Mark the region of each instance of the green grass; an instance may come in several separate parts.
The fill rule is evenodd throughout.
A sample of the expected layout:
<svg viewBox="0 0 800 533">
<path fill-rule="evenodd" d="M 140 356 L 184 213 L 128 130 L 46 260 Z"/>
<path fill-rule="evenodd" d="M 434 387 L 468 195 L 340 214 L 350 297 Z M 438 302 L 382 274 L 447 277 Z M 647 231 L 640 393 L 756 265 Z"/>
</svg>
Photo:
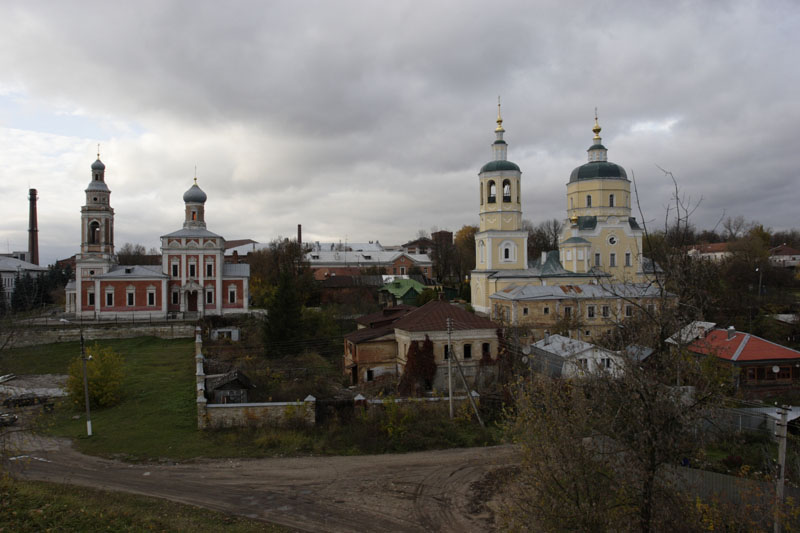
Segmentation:
<svg viewBox="0 0 800 533">
<path fill-rule="evenodd" d="M 184 461 L 196 458 L 254 457 L 313 454 L 329 455 L 398 452 L 455 447 L 491 445 L 500 442 L 501 434 L 494 428 L 483 430 L 472 420 L 447 418 L 446 407 L 423 410 L 410 406 L 388 412 L 377 411 L 346 422 L 334 422 L 321 427 L 234 429 L 197 431 L 196 424 L 195 370 L 192 339 L 166 340 L 149 337 L 101 342 L 121 354 L 125 361 L 125 377 L 122 402 L 114 407 L 92 410 L 93 436 L 87 438 L 82 402 L 76 405 L 66 401 L 59 403 L 53 413 L 41 416 L 40 430 L 49 434 L 74 439 L 75 447 L 85 453 L 133 461 L 169 460 Z M 79 354 L 79 343 L 71 342 L 4 351 L 0 360 L 0 373 L 65 373 L 71 359 Z"/>
<path fill-rule="evenodd" d="M 255 532 L 285 532 L 290 530 L 266 523 L 158 499 L 122 493 L 101 491 L 72 486 L 66 491 L 63 485 L 41 482 L 23 481 L 0 478 L 0 531 L 29 532 L 52 531 L 78 531 L 82 532 L 111 531 L 118 532 L 141 531 L 215 531 L 236 533 Z"/>
</svg>

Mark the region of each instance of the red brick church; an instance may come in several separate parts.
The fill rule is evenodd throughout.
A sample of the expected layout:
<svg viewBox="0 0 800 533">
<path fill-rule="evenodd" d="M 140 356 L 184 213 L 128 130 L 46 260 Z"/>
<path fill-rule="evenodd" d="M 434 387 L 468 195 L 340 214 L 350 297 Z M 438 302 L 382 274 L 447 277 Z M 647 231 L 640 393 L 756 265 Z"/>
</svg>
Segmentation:
<svg viewBox="0 0 800 533">
<path fill-rule="evenodd" d="M 161 237 L 162 265 L 118 265 L 114 253 L 114 211 L 110 204 L 110 191 L 105 181 L 105 166 L 99 158 L 91 165 L 92 177 L 86 191 L 86 203 L 81 209 L 81 251 L 76 256 L 75 279 L 66 286 L 66 311 L 82 318 L 110 319 L 120 317 L 185 318 L 246 312 L 248 308 L 249 264 L 224 264 L 225 238 L 206 229 L 204 208 L 207 196 L 195 182 L 184 194 L 185 216 L 183 228 Z"/>
</svg>

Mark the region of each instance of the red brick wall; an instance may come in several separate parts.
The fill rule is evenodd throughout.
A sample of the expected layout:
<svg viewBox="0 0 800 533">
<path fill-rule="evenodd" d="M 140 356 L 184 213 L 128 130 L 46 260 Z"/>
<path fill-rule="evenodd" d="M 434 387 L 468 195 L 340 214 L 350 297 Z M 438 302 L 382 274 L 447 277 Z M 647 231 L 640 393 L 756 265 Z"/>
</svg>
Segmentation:
<svg viewBox="0 0 800 533">
<path fill-rule="evenodd" d="M 161 310 L 161 284 L 160 280 L 129 280 L 127 281 L 101 281 L 100 286 L 100 292 L 95 297 L 100 299 L 100 310 L 108 312 L 143 311 L 156 312 Z M 153 306 L 147 306 L 147 292 L 149 287 L 155 287 L 155 301 Z M 127 287 L 134 286 L 134 297 L 135 305 L 131 306 L 127 306 Z M 108 287 L 113 287 L 114 299 L 113 306 L 106 306 L 106 291 Z"/>
<path fill-rule="evenodd" d="M 221 297 L 224 298 L 222 307 L 228 309 L 234 309 L 243 308 L 244 297 L 243 286 L 243 280 L 223 280 L 223 292 Z M 229 303 L 229 289 L 230 285 L 236 285 L 236 303 L 233 304 Z"/>
</svg>

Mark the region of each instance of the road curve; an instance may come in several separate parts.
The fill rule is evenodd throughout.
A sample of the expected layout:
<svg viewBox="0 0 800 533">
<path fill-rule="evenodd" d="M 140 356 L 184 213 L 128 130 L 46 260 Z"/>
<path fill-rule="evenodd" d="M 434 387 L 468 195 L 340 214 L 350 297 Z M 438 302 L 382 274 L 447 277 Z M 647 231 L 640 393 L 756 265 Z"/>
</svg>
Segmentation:
<svg viewBox="0 0 800 533">
<path fill-rule="evenodd" d="M 507 446 L 444 450 L 392 455 L 215 460 L 178 464 L 130 464 L 81 454 L 75 451 L 67 441 L 28 437 L 19 447 L 26 449 L 9 462 L 9 469 L 19 477 L 141 494 L 222 511 L 306 531 L 349 532 L 482 532 L 493 530 L 490 513 L 471 513 L 472 485 L 495 468 L 512 465 L 517 461 L 513 448 Z"/>
</svg>

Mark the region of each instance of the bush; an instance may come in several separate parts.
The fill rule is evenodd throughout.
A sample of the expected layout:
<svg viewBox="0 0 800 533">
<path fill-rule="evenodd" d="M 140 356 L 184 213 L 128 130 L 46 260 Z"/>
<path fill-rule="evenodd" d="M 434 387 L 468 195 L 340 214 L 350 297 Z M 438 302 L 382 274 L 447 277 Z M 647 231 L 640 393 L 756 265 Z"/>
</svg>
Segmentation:
<svg viewBox="0 0 800 533">
<path fill-rule="evenodd" d="M 115 405 L 121 401 L 124 375 L 124 361 L 122 357 L 111 349 L 94 344 L 87 349 L 87 356 L 92 358 L 86 362 L 86 367 L 90 404 L 94 407 L 107 407 Z M 82 361 L 80 357 L 76 357 L 70 364 L 68 369 L 67 390 L 70 400 L 76 405 L 84 405 L 84 395 Z"/>
</svg>

